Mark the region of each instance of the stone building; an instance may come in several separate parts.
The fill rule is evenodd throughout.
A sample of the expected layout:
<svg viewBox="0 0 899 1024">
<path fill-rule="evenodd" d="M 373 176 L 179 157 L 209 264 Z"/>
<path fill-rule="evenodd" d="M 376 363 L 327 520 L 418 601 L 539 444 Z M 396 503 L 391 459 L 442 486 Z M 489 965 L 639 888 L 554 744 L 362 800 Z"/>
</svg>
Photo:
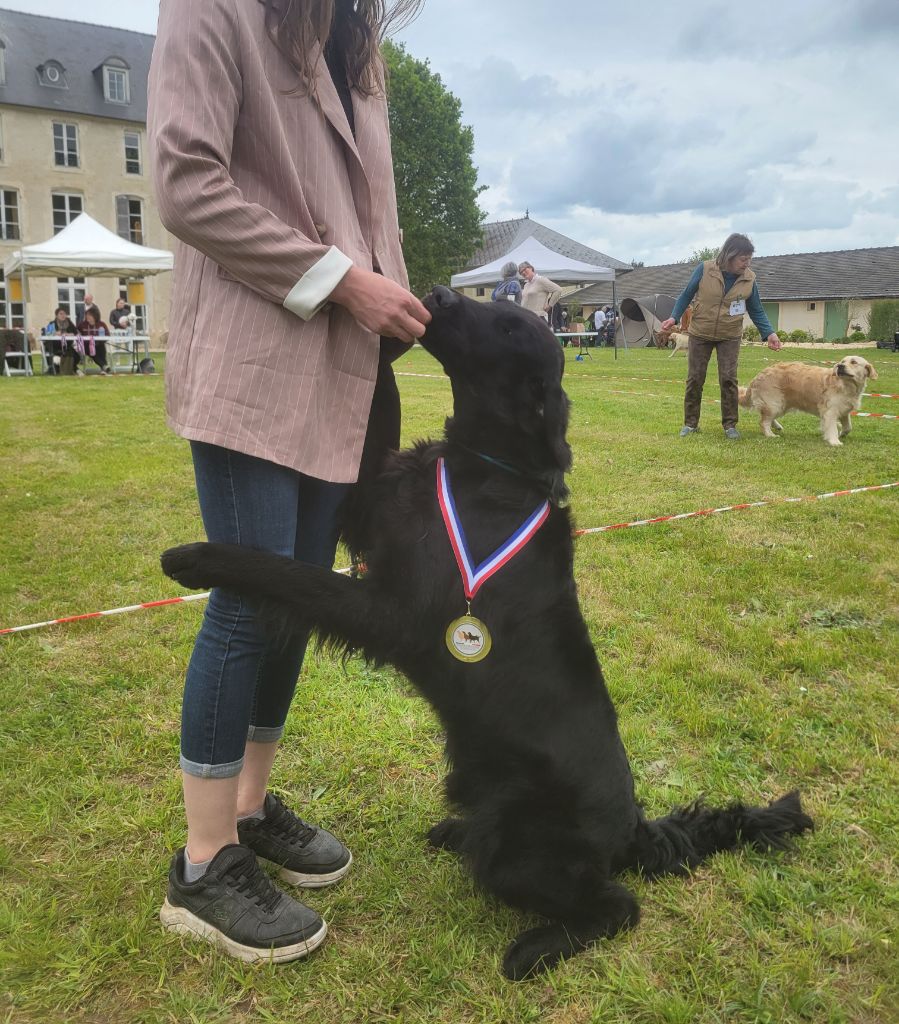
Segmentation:
<svg viewBox="0 0 899 1024">
<path fill-rule="evenodd" d="M 0 269 L 13 249 L 47 240 L 83 211 L 124 238 L 156 248 L 170 248 L 170 239 L 159 220 L 152 197 L 146 151 L 147 80 L 154 36 L 132 31 L 22 13 L 0 8 Z M 156 339 L 167 327 L 171 274 L 163 274 L 145 281 L 110 278 L 32 278 L 29 283 L 29 325 L 47 324 L 59 304 L 74 312 L 86 292 L 91 293 L 105 318 L 119 296 L 126 297 L 139 317 L 138 326 Z M 22 326 L 23 312 L 21 282 L 0 280 L 0 326 Z"/>
</svg>

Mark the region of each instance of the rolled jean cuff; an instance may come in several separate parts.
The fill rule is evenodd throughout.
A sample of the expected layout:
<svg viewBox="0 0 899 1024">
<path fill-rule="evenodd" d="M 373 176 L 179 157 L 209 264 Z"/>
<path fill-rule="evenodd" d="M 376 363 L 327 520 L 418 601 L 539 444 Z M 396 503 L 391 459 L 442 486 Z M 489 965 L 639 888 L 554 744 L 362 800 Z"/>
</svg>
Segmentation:
<svg viewBox="0 0 899 1024">
<path fill-rule="evenodd" d="M 180 758 L 180 766 L 183 772 L 189 775 L 207 779 L 228 778 L 240 775 L 244 762 L 243 758 L 228 763 L 211 765 L 194 762 L 189 760 L 182 754 Z"/>
<path fill-rule="evenodd" d="M 247 742 L 266 743 L 276 743 L 282 738 L 284 731 L 284 726 L 272 727 L 265 727 L 250 725 L 248 729 L 247 738 Z"/>
</svg>

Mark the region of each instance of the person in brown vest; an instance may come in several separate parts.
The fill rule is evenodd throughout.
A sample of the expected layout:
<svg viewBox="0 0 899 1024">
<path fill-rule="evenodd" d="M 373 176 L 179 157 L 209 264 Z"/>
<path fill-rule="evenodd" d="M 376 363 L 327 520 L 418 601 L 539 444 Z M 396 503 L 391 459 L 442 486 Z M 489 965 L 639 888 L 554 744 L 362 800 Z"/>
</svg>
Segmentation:
<svg viewBox="0 0 899 1024">
<path fill-rule="evenodd" d="M 748 267 L 755 247 L 747 236 L 734 232 L 724 242 L 716 259 L 706 261 L 698 266 L 677 301 L 670 317 L 661 323 L 661 330 L 668 330 L 679 321 L 695 297 L 695 305 L 689 330 L 688 369 L 684 406 L 684 423 L 679 436 L 684 437 L 698 431 L 702 395 L 711 353 L 716 350 L 721 394 L 722 423 L 726 437 L 732 441 L 741 438 L 736 426 L 738 419 L 738 392 L 737 369 L 744 317 L 747 313 L 772 351 L 780 349 L 781 343 L 763 309 L 754 274 Z"/>
</svg>

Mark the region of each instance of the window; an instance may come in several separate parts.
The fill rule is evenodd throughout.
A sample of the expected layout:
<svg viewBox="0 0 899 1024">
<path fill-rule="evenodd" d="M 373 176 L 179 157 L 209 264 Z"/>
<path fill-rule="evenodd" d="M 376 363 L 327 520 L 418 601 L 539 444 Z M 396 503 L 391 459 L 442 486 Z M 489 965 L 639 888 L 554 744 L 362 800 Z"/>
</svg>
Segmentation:
<svg viewBox="0 0 899 1024">
<path fill-rule="evenodd" d="M 79 167 L 78 144 L 78 129 L 76 124 L 53 122 L 54 156 L 56 167 Z"/>
<path fill-rule="evenodd" d="M 811 302 L 807 303 L 807 311 L 815 311 L 816 309 L 816 302 Z"/>
<path fill-rule="evenodd" d="M 116 197 L 117 232 L 119 236 L 137 244 L 143 244 L 143 228 L 142 199 L 121 195 Z"/>
<path fill-rule="evenodd" d="M 58 233 L 64 228 L 83 211 L 83 197 L 77 194 L 63 193 L 53 193 L 51 197 L 52 203 L 52 217 L 54 234 Z"/>
<path fill-rule="evenodd" d="M 486 294 L 486 289 L 483 287 L 476 287 L 476 293 L 477 297 L 484 297 Z"/>
<path fill-rule="evenodd" d="M 0 86 L 5 85 L 6 83 L 6 72 L 5 59 L 6 47 L 4 42 L 0 39 Z"/>
<path fill-rule="evenodd" d="M 134 174 L 138 175 L 142 174 L 140 146 L 140 136 L 138 132 L 125 131 L 124 135 L 125 169 L 127 174 Z"/>
<path fill-rule="evenodd" d="M 103 69 L 104 87 L 104 95 L 106 100 L 113 103 L 128 104 L 130 101 L 129 74 L 126 68 L 104 65 Z"/>
<path fill-rule="evenodd" d="M 41 86 L 52 88 L 64 89 L 68 88 L 66 77 L 66 69 L 57 60 L 51 60 L 37 67 L 38 79 Z"/>
<path fill-rule="evenodd" d="M 0 267 L 0 327 L 19 328 L 24 328 L 24 306 L 23 302 L 7 301 L 7 285 L 2 267 Z"/>
<path fill-rule="evenodd" d="M 0 239 L 7 240 L 16 240 L 20 239 L 18 195 L 17 190 L 0 188 Z"/>
<path fill-rule="evenodd" d="M 135 279 L 130 281 L 126 278 L 120 278 L 118 296 L 131 306 L 131 311 L 136 317 L 134 328 L 136 334 L 145 334 L 147 330 L 147 308 L 145 303 L 132 301 L 132 299 L 144 297 L 145 285 L 143 279 Z"/>
<path fill-rule="evenodd" d="M 77 309 L 83 305 L 86 291 L 86 279 L 83 277 L 57 278 L 57 306 L 62 306 L 67 310 L 70 317 L 75 321 Z"/>
</svg>

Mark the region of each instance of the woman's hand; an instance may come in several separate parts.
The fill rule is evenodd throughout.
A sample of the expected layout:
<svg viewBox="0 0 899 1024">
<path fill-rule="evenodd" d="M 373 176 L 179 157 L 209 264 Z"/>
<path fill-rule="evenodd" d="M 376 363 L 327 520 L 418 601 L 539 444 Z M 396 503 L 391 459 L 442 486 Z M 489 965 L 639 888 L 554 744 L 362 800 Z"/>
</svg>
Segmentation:
<svg viewBox="0 0 899 1024">
<path fill-rule="evenodd" d="M 768 336 L 767 343 L 769 349 L 776 351 L 782 349 L 782 343 L 776 333 L 773 333 Z"/>
<path fill-rule="evenodd" d="M 426 325 L 431 321 L 431 315 L 419 300 L 410 292 L 398 284 L 379 274 L 356 267 L 351 267 L 330 295 L 330 300 L 345 307 L 360 325 L 376 334 L 394 338 L 410 343 L 424 334 Z"/>
<path fill-rule="evenodd" d="M 669 331 L 675 324 L 677 322 L 673 318 L 669 318 L 661 322 L 660 329 L 662 331 Z"/>
</svg>

